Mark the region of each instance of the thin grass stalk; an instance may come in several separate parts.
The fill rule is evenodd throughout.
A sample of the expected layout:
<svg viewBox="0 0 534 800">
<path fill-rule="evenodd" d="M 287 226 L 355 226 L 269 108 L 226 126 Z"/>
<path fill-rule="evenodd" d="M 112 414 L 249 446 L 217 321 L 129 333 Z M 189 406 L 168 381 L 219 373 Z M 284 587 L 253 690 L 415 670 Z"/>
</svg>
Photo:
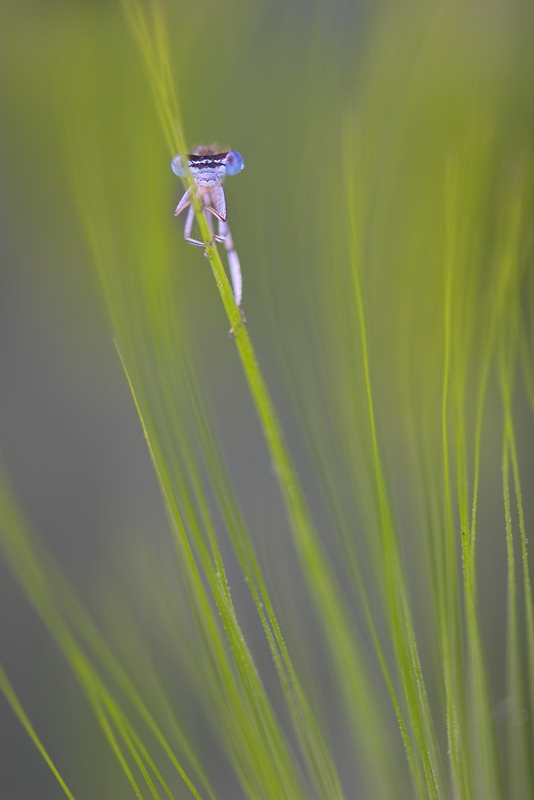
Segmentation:
<svg viewBox="0 0 534 800">
<path fill-rule="evenodd" d="M 159 447 L 155 433 L 149 433 L 134 392 L 136 403 L 156 470 L 179 550 L 185 555 L 191 603 L 196 612 L 200 630 L 207 629 L 203 641 L 209 652 L 215 645 L 216 659 L 225 662 L 228 656 L 214 620 L 207 625 L 212 613 L 204 598 L 202 585 L 174 494 L 176 484 L 189 529 L 193 532 L 195 542 L 228 634 L 234 657 L 234 662 L 239 670 L 244 663 L 249 664 L 249 672 L 241 676 L 252 703 L 244 713 L 243 720 L 248 719 L 249 730 L 246 735 L 243 731 L 234 737 L 236 742 L 241 741 L 243 752 L 249 752 L 249 764 L 254 763 L 254 750 L 252 742 L 263 741 L 265 753 L 273 753 L 278 769 L 264 771 L 264 763 L 257 763 L 247 779 L 235 759 L 238 749 L 234 746 L 232 757 L 238 771 L 252 793 L 268 793 L 281 796 L 299 793 L 295 774 L 286 755 L 275 755 L 272 749 L 275 739 L 281 744 L 273 726 L 272 714 L 264 701 L 262 714 L 266 715 L 259 727 L 254 708 L 258 698 L 263 697 L 263 690 L 259 688 L 256 671 L 245 647 L 229 597 L 229 589 L 225 586 L 224 572 L 217 569 L 204 545 L 204 541 L 190 497 L 191 485 L 186 483 L 181 469 L 170 477 L 165 466 L 165 459 Z M 214 538 L 209 533 L 211 524 L 199 482 L 191 468 L 192 460 L 187 458 L 187 443 L 182 439 L 191 480 L 196 487 L 200 510 L 204 509 L 204 522 L 210 538 L 213 552 Z M 239 701 L 239 691 L 234 683 L 231 666 L 227 665 L 222 670 L 227 687 L 226 692 L 239 707 L 244 698 Z M 101 246 L 95 249 L 95 258 L 103 258 L 100 268 L 106 283 L 106 267 L 110 265 L 110 254 L 103 252 Z M 84 218 L 91 218 L 83 202 L 83 192 L 79 192 Z M 255 785 L 256 776 L 262 776 L 264 781 L 263 788 Z M 224 708 L 220 708 L 219 715 L 222 722 L 228 715 Z M 290 773 L 293 777 L 284 785 L 285 777 Z M 271 728 L 271 733 L 265 733 L 264 724 Z M 217 691 L 213 691 L 212 698 L 217 703 Z M 215 686 L 216 680 L 213 674 L 210 685 Z M 232 737 L 223 744 L 232 744 Z M 213 661 L 210 655 L 206 663 Z M 132 391 L 133 382 L 129 378 Z M 255 676 L 251 685 L 251 676 Z"/>
<path fill-rule="evenodd" d="M 533 596 L 528 560 L 527 541 L 521 487 L 519 477 L 519 469 L 515 434 L 512 427 L 509 438 L 509 449 L 513 472 L 514 485 L 521 538 L 521 555 L 523 570 L 523 589 L 525 609 L 525 619 L 527 650 L 527 669 L 529 692 L 529 707 L 534 709 L 534 619 Z"/>
<path fill-rule="evenodd" d="M 0 663 L 0 687 L 13 710 L 56 778 L 67 796 L 71 800 L 75 800 L 73 795 L 65 783 L 51 759 L 26 714 L 11 684 L 3 666 Z"/>
<path fill-rule="evenodd" d="M 195 206 L 201 234 L 206 244 L 206 252 L 230 322 L 235 334 L 235 340 L 271 455 L 287 510 L 296 544 L 312 594 L 315 598 L 340 675 L 345 697 L 352 706 L 358 696 L 354 712 L 348 716 L 354 724 L 362 707 L 369 704 L 372 694 L 370 686 L 364 691 L 352 680 L 352 675 L 362 675 L 364 671 L 363 662 L 357 653 L 355 640 L 334 581 L 326 572 L 326 559 L 321 549 L 304 502 L 297 476 L 285 443 L 284 437 L 265 383 L 261 375 L 248 333 L 244 327 L 227 278 L 215 245 L 211 243 L 212 238 L 204 214 Z M 160 90 L 161 80 L 155 84 L 155 100 L 166 114 L 164 93 Z M 371 749 L 375 757 L 381 751 L 378 737 Z M 367 741 L 359 739 L 360 744 L 367 745 L 370 737 L 368 732 Z M 319 573 L 315 566 L 319 564 L 323 565 Z M 382 779 L 389 783 L 389 778 L 385 774 Z M 155 61 L 151 54 L 151 64 Z M 373 714 L 376 723 L 378 716 Z"/>
<path fill-rule="evenodd" d="M 483 413 L 491 363 L 502 328 L 507 303 L 513 296 L 513 287 L 517 278 L 517 261 L 520 250 L 520 235 L 522 228 L 522 191 L 518 191 L 509 204 L 503 223 L 500 248 L 497 255 L 498 275 L 492 295 L 493 299 L 479 379 L 475 429 L 475 458 L 472 514 L 469 547 L 467 562 L 466 602 L 468 627 L 468 643 L 471 648 L 471 673 L 474 691 L 474 745 L 479 754 L 478 791 L 482 794 L 499 796 L 500 792 L 501 777 L 498 773 L 497 747 L 490 710 L 491 706 L 476 608 L 477 600 L 475 548 L 476 515 L 480 466 L 480 453 Z M 513 584 L 509 584 L 509 591 L 513 593 Z M 509 437 L 509 423 L 505 423 L 508 429 L 507 437 Z"/>
<path fill-rule="evenodd" d="M 341 796 L 343 792 L 336 770 L 312 710 L 301 685 L 293 665 L 273 608 L 257 558 L 245 529 L 243 520 L 232 490 L 229 485 L 208 427 L 201 396 L 196 391 L 192 404 L 201 438 L 202 450 L 209 455 L 208 461 L 217 465 L 213 472 L 215 479 L 214 486 L 221 509 L 237 555 L 260 617 L 285 696 L 308 770 L 321 794 L 327 797 Z"/>
<path fill-rule="evenodd" d="M 457 240 L 456 221 L 458 170 L 458 164 L 449 161 L 446 185 L 446 255 L 444 321 L 444 366 L 442 415 L 442 424 L 445 502 L 445 577 L 440 632 L 443 651 L 443 670 L 447 701 L 447 732 L 454 793 L 459 797 L 471 797 L 472 786 L 469 774 L 469 761 L 464 741 L 465 735 L 459 717 L 458 706 L 462 707 L 463 702 L 458 703 L 456 698 L 460 696 L 460 664 L 461 630 L 459 620 L 459 590 L 457 577 L 455 531 L 450 474 L 448 420 L 449 388 L 451 365 L 451 340 L 453 279 Z M 462 539 L 467 528 L 461 527 Z"/>
<path fill-rule="evenodd" d="M 366 326 L 360 272 L 362 267 L 361 238 L 362 228 L 358 203 L 355 197 L 354 185 L 359 185 L 357 171 L 351 161 L 351 156 L 355 149 L 348 128 L 344 149 L 348 161 L 346 173 L 350 178 L 346 184 L 350 223 L 352 271 L 359 327 L 373 456 L 378 509 L 385 569 L 388 616 L 399 672 L 402 677 L 409 718 L 423 770 L 428 796 L 434 798 L 443 796 L 443 786 L 437 745 L 417 649 L 403 572 L 400 560 L 383 470 L 379 453 L 371 385 Z M 405 669 L 405 663 L 410 661 L 412 669 Z M 401 608 L 401 615 L 397 613 L 399 603 Z"/>
<path fill-rule="evenodd" d="M 511 460 L 515 486 L 519 496 L 518 509 L 521 535 L 524 530 L 524 523 L 515 447 L 515 437 L 512 410 L 512 402 L 517 361 L 519 329 L 519 316 L 511 315 L 510 322 L 501 335 L 499 351 L 499 375 L 504 418 L 503 435 L 503 488 L 506 528 L 508 578 L 507 588 L 506 693 L 508 704 L 506 719 L 508 790 L 511 798 L 515 800 L 532 796 L 534 792 L 533 764 L 529 750 L 529 730 L 528 721 L 516 719 L 518 714 L 529 714 L 525 710 L 529 693 L 528 684 L 525 688 L 523 677 L 517 596 L 517 590 L 512 519 L 509 484 L 510 480 L 509 468 Z M 519 296 L 517 278 L 511 292 L 511 304 L 518 305 Z M 533 603 L 529 585 L 525 583 L 525 608 Z M 527 624 L 527 660 L 529 650 L 528 609 L 524 618 Z M 529 576 L 527 563 L 527 581 Z"/>
<path fill-rule="evenodd" d="M 514 800 L 532 796 L 533 792 L 532 772 L 529 755 L 528 732 L 528 724 L 517 724 L 515 714 L 524 712 L 525 696 L 521 671 L 521 657 L 517 601 L 517 585 L 515 571 L 513 538 L 509 486 L 509 438 L 510 434 L 507 424 L 503 446 L 503 486 L 506 526 L 508 566 L 507 631 L 506 656 L 506 694 L 511 707 L 507 709 L 507 746 L 508 796 Z"/>
<path fill-rule="evenodd" d="M 187 553 L 187 560 L 193 581 L 191 597 L 194 607 L 200 609 L 197 618 L 201 630 L 205 630 L 203 641 L 206 648 L 207 665 L 214 659 L 224 679 L 225 695 L 238 705 L 244 702 L 243 710 L 247 719 L 248 735 L 243 731 L 233 731 L 243 752 L 248 752 L 248 764 L 256 761 L 253 742 L 262 742 L 265 750 L 277 765 L 276 778 L 263 762 L 256 763 L 256 771 L 262 778 L 263 789 L 281 796 L 289 796 L 296 791 L 299 781 L 278 739 L 277 728 L 255 666 L 240 629 L 230 598 L 229 589 L 226 585 L 220 555 L 216 556 L 216 564 L 212 564 L 210 557 L 202 542 L 202 537 L 197 535 L 195 539 L 224 627 L 246 695 L 239 701 L 240 693 L 225 655 L 224 645 L 204 595 L 185 530 L 180 522 L 180 514 L 174 496 L 172 484 L 164 466 L 164 460 L 154 444 L 156 438 L 150 435 L 124 361 L 123 363 L 156 472 L 180 549 Z M 243 766 L 236 761 L 235 755 L 240 749 L 233 744 L 232 755 L 237 770 L 243 775 Z M 252 773 L 247 781 L 252 792 L 262 791 L 259 786 L 254 789 Z M 212 696 L 213 703 L 220 704 L 216 689 Z M 212 546 L 218 554 L 216 540 L 212 534 L 211 540 Z M 220 714 L 223 719 L 228 715 L 222 708 Z M 194 515 L 189 515 L 191 524 L 195 524 Z M 187 502 L 188 492 L 181 499 Z M 217 571 L 217 562 L 223 571 Z M 212 645 L 217 642 L 215 653 Z"/>
<path fill-rule="evenodd" d="M 49 555 L 41 545 L 38 552 L 27 527 L 16 505 L 4 478 L 2 484 L 3 518 L 3 546 L 11 566 L 41 617 L 71 664 L 90 700 L 98 704 L 98 710 L 93 706 L 98 719 L 103 722 L 102 698 L 106 696 L 106 703 L 109 708 L 113 707 L 116 718 L 119 707 L 112 699 L 87 658 L 81 650 L 62 615 L 69 619 L 73 628 L 104 666 L 152 732 L 185 782 L 196 797 L 200 797 L 130 679 L 104 641 L 97 628 Z M 204 773 L 182 731 L 181 744 L 201 779 L 208 795 L 213 798 L 214 794 Z M 131 728 L 121 711 L 125 729 Z M 147 756 L 156 773 L 155 762 Z M 111 730 L 106 722 L 106 732 Z"/>
<path fill-rule="evenodd" d="M 24 523 L 3 481 L 3 539 L 4 549 L 12 567 L 35 607 L 70 664 L 91 704 L 101 727 L 135 792 L 140 796 L 139 788 L 114 734 L 105 709 L 112 709 L 112 716 L 121 722 L 117 732 L 126 734 L 124 740 L 128 747 L 130 738 L 127 733 L 131 726 L 118 704 L 110 695 L 94 668 L 79 646 L 58 608 L 63 606 L 59 597 L 63 588 L 61 576 L 45 552 L 37 553 Z M 196 798 L 201 799 L 198 793 L 175 757 L 174 764 Z M 54 574 L 59 591 L 53 590 L 47 575 Z M 154 760 L 148 755 L 148 750 L 144 747 L 147 761 L 158 775 Z M 40 562 L 46 563 L 46 570 L 41 566 Z"/>
<path fill-rule="evenodd" d="M 242 706 L 249 732 L 235 732 L 235 737 L 225 738 L 224 745 L 241 740 L 242 750 L 249 753 L 249 764 L 254 763 L 254 746 L 250 743 L 263 741 L 263 751 L 273 754 L 278 768 L 265 771 L 263 762 L 257 763 L 247 779 L 235 758 L 240 749 L 234 746 L 231 756 L 238 771 L 252 793 L 279 795 L 301 793 L 296 776 L 287 757 L 276 753 L 280 743 L 268 705 L 263 701 L 263 721 L 260 725 L 253 709 L 264 693 L 259 687 L 258 676 L 242 637 L 232 605 L 203 492 L 186 439 L 181 439 L 182 452 L 186 463 L 170 477 L 165 467 L 165 458 L 159 447 L 152 422 L 150 435 L 141 413 L 140 404 L 133 394 L 140 416 L 179 548 L 186 558 L 188 581 L 191 602 L 196 614 L 200 630 L 205 629 L 211 611 L 203 598 L 203 588 L 174 495 L 176 487 L 188 526 L 191 531 L 224 623 L 233 653 L 234 662 L 240 672 L 244 687 L 249 694 L 248 711 Z M 81 185 L 77 193 L 80 206 L 94 249 L 94 253 L 112 310 L 116 309 L 112 287 L 109 283 L 107 272 L 113 260 L 114 247 L 111 240 L 104 238 L 104 247 L 91 220 L 92 214 L 85 201 L 85 194 Z M 225 647 L 219 635 L 215 621 L 211 620 L 203 640 L 208 656 L 205 663 L 212 663 L 212 657 L 208 655 L 215 645 L 216 659 L 228 659 Z M 232 670 L 228 665 L 222 670 L 227 684 L 226 694 L 239 706 L 245 698 L 239 699 L 239 691 L 233 683 Z M 197 520 L 197 512 L 191 500 L 191 489 L 197 499 L 197 508 L 201 513 L 215 563 L 205 547 L 203 535 Z M 164 384 L 162 397 L 168 409 L 172 408 L 175 397 Z M 216 688 L 211 694 L 212 700 L 219 705 L 219 717 L 222 723 L 228 715 L 226 708 L 220 706 Z M 123 332 L 128 330 L 127 321 L 114 314 L 115 321 Z M 263 787 L 255 786 L 256 776 L 263 775 Z M 208 681 L 215 688 L 217 680 L 214 673 Z M 155 363 L 161 364 L 161 354 L 157 351 Z M 281 776 L 282 783 L 273 782 L 273 776 Z M 284 784 L 284 774 L 293 776 Z M 248 664 L 248 670 L 242 671 L 242 664 Z M 166 335 L 165 340 L 170 348 L 170 338 Z M 189 478 L 182 474 L 184 466 Z M 132 392 L 133 383 L 128 375 Z M 279 743 L 272 749 L 276 738 Z M 79 162 L 73 157 L 74 165 Z"/>
</svg>

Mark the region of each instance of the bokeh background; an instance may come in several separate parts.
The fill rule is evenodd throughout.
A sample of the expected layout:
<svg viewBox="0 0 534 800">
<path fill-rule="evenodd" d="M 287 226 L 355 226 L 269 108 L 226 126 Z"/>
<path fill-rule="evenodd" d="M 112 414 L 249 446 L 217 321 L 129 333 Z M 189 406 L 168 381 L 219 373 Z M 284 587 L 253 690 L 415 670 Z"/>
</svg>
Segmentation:
<svg viewBox="0 0 534 800">
<path fill-rule="evenodd" d="M 320 486 L 330 474 L 345 516 L 358 528 L 367 523 L 365 464 L 352 462 L 343 449 L 352 410 L 343 405 L 343 386 L 364 397 L 354 345 L 357 326 L 350 300 L 346 175 L 349 148 L 358 139 L 362 196 L 367 213 L 365 292 L 380 434 L 405 549 L 424 661 L 433 660 L 425 606 L 425 577 L 420 577 L 414 480 L 407 407 L 420 409 L 439 451 L 442 335 L 439 308 L 443 185 L 448 154 L 462 148 L 473 154 L 469 204 L 477 207 L 477 264 L 492 247 L 496 195 L 512 196 L 513 175 L 532 165 L 532 16 L 529 4 L 234 2 L 178 2 L 164 3 L 183 123 L 190 147 L 217 142 L 244 155 L 246 170 L 226 181 L 229 221 L 242 266 L 247 324 L 325 545 L 343 583 L 342 557 L 335 543 L 335 521 Z M 296 662 L 322 710 L 345 784 L 357 793 L 361 778 L 336 709 L 326 661 L 289 539 L 283 506 L 213 277 L 201 250 L 182 243 L 183 222 L 172 215 L 182 187 L 170 171 L 170 156 L 158 123 L 143 64 L 118 2 L 3 0 L 2 5 L 2 459 L 22 506 L 114 643 L 126 654 L 140 631 L 197 746 L 204 751 L 221 798 L 240 796 L 240 791 L 189 684 L 187 658 L 168 643 L 180 600 L 168 523 L 133 402 L 113 342 L 113 335 L 73 185 L 72 153 L 88 175 L 94 164 L 110 224 L 127 236 L 137 219 L 164 218 L 176 263 L 176 310 L 240 501 Z M 127 797 L 129 791 L 70 671 L 6 567 L 2 569 L 2 659 L 33 722 L 63 776 L 85 799 Z M 504 711 L 505 545 L 500 466 L 500 400 L 491 384 L 484 432 L 480 524 L 484 528 L 479 557 L 482 626 L 498 723 Z M 6 800 L 60 798 L 60 788 L 8 707 L 2 707 L 0 792 Z M 223 552 L 241 621 L 276 701 L 276 678 L 245 585 L 221 529 Z M 520 387 L 515 408 L 528 525 L 533 519 L 533 425 L 526 392 Z M 153 193 L 136 190 L 136 170 L 153 177 Z M 531 275 L 523 285 L 525 318 L 531 322 Z"/>
</svg>

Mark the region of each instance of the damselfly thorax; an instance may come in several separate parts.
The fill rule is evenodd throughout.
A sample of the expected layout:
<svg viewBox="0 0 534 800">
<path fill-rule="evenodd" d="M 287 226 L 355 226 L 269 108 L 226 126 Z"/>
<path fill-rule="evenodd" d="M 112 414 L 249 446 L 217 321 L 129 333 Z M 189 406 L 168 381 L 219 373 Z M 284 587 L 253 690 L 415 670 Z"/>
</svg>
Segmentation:
<svg viewBox="0 0 534 800">
<path fill-rule="evenodd" d="M 194 153 L 187 156 L 188 167 L 195 184 L 187 190 L 176 207 L 175 217 L 189 207 L 184 230 L 184 237 L 187 242 L 204 248 L 207 243 L 191 237 L 194 220 L 194 208 L 191 201 L 191 193 L 195 190 L 202 204 L 212 238 L 212 243 L 216 241 L 223 242 L 227 251 L 234 294 L 237 305 L 240 306 L 242 295 L 242 281 L 239 261 L 227 223 L 227 210 L 225 194 L 222 183 L 226 175 L 235 175 L 244 168 L 243 157 L 236 151 L 218 153 L 216 145 L 199 147 Z M 174 173 L 180 177 L 185 177 L 186 173 L 180 154 L 173 158 L 171 165 Z M 213 229 L 212 216 L 218 220 L 218 233 L 214 235 Z"/>
</svg>

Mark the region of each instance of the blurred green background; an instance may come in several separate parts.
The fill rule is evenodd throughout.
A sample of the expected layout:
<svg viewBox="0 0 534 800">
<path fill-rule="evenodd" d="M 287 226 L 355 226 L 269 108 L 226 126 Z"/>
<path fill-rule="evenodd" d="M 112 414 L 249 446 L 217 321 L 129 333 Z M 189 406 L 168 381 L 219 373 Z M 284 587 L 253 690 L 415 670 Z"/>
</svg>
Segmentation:
<svg viewBox="0 0 534 800">
<path fill-rule="evenodd" d="M 432 616 L 426 605 L 429 579 L 420 544 L 419 450 L 439 454 L 441 443 L 443 240 L 447 163 L 469 164 L 469 174 L 460 174 L 458 225 L 464 248 L 460 270 L 468 296 L 455 296 L 457 342 L 466 335 L 466 426 L 471 427 L 480 358 L 477 329 L 486 316 L 484 280 L 491 282 L 500 264 L 491 256 L 499 227 L 499 198 L 505 207 L 532 165 L 532 13 L 527 3 L 424 3 L 164 2 L 183 123 L 189 145 L 217 143 L 243 153 L 246 170 L 225 182 L 230 225 L 243 270 L 243 306 L 252 338 L 324 542 L 344 586 L 343 559 L 334 531 L 348 520 L 356 532 L 374 522 L 365 451 L 368 440 L 360 415 L 365 396 L 352 289 L 346 183 L 348 173 L 364 209 L 363 279 L 379 435 L 395 505 L 424 664 L 433 676 Z M 119 359 L 74 192 L 72 156 L 92 193 L 89 200 L 128 249 L 138 247 L 133 231 L 161 219 L 176 267 L 174 278 L 179 324 L 210 409 L 225 458 L 294 657 L 324 716 L 344 784 L 357 794 L 361 780 L 334 698 L 326 660 L 288 536 L 283 506 L 210 267 L 200 251 L 183 243 L 183 221 L 172 216 L 183 187 L 173 175 L 140 56 L 118 2 L 3 0 L 2 5 L 2 458 L 22 505 L 87 603 L 126 655 L 139 629 L 206 763 L 221 798 L 242 796 L 191 688 L 186 655 L 168 637 L 174 626 L 189 624 L 178 589 L 164 507 Z M 65 780 L 80 798 L 119 798 L 129 792 L 70 672 L 6 568 L 2 570 L 2 658 L 25 707 Z M 493 380 L 484 422 L 480 500 L 480 608 L 498 731 L 503 717 L 506 571 L 500 456 L 500 400 Z M 60 788 L 9 709 L 2 709 L 0 792 L 9 800 L 60 797 Z M 221 530 L 221 544 L 236 607 L 276 706 L 278 692 L 266 645 L 231 549 Z M 533 523 L 533 427 L 527 392 L 520 380 L 515 409 L 528 526 Z M 532 278 L 528 235 L 521 254 L 527 269 L 517 277 L 526 324 L 532 326 Z M 532 210 L 532 194 L 525 190 L 525 205 Z M 429 677 L 432 698 L 441 691 Z"/>
</svg>

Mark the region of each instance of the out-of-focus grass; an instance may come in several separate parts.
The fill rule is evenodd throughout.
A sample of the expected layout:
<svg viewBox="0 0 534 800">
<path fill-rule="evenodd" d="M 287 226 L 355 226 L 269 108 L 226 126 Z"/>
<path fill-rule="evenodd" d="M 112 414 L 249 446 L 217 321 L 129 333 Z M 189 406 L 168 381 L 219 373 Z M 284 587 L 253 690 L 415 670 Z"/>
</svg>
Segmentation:
<svg viewBox="0 0 534 800">
<path fill-rule="evenodd" d="M 64 791 L 71 800 L 74 800 L 73 796 L 61 777 L 35 732 L 33 727 L 25 714 L 5 672 L 4 668 L 0 664 L 0 685 L 4 694 L 35 745 L 43 757 L 60 784 Z"/>
<path fill-rule="evenodd" d="M 191 693 L 244 797 L 530 797 L 533 792 L 531 711 L 534 697 L 534 628 L 527 545 L 532 513 L 532 476 L 521 445 L 532 436 L 532 116 L 528 111 L 532 25 L 521 6 L 379 6 L 362 10 L 284 5 L 125 3 L 114 6 L 52 3 L 46 13 L 26 3 L 8 13 L 13 36 L 40 17 L 39 35 L 26 67 L 34 89 L 46 86 L 46 108 L 56 123 L 58 147 L 110 314 L 111 326 L 153 460 L 176 545 L 176 571 L 170 581 L 161 565 L 153 580 L 130 558 L 141 604 L 151 610 L 148 628 L 138 627 L 113 591 L 106 593 L 107 614 L 121 634 L 110 649 L 46 556 L 38 557 L 17 511 L 6 514 L 6 556 L 78 674 L 112 749 L 135 791 L 159 796 L 154 779 L 174 797 L 187 791 L 168 764 L 208 796 L 218 795 L 217 769 L 191 733 L 197 724 L 181 707 L 181 696 Z M 243 329 L 216 248 L 207 248 L 288 517 L 269 532 L 269 555 L 260 557 L 267 525 L 243 495 L 244 475 L 232 467 L 235 451 L 251 472 L 264 462 L 258 493 L 270 497 L 266 458 L 242 434 L 236 446 L 216 424 L 225 413 L 222 396 L 242 405 L 246 389 L 227 354 L 228 383 L 218 395 L 206 372 L 218 369 L 209 352 L 226 337 L 227 326 L 214 306 L 214 287 L 203 281 L 209 262 L 179 241 L 172 211 L 170 157 L 193 143 L 216 139 L 244 153 L 246 171 L 228 182 L 229 219 L 244 273 L 244 306 L 251 330 Z M 288 429 L 290 444 L 308 446 L 295 465 L 261 369 L 265 360 L 277 399 L 283 374 L 301 430 Z M 244 577 L 257 613 L 252 628 L 238 576 Z M 180 674 L 174 711 L 164 674 Z M 269 658 L 261 659 L 255 626 L 266 634 Z M 488 636 L 498 607 L 505 609 L 493 636 Z M 296 573 L 276 578 L 289 558 Z M 504 489 L 504 501 L 494 502 L 496 480 Z M 160 647 L 174 655 L 157 661 Z"/>
</svg>

